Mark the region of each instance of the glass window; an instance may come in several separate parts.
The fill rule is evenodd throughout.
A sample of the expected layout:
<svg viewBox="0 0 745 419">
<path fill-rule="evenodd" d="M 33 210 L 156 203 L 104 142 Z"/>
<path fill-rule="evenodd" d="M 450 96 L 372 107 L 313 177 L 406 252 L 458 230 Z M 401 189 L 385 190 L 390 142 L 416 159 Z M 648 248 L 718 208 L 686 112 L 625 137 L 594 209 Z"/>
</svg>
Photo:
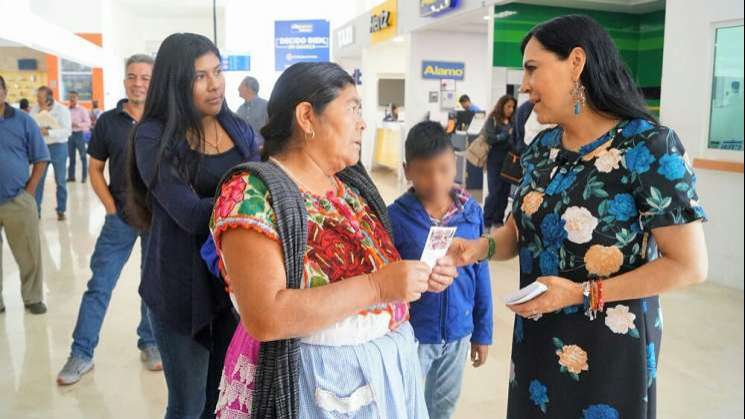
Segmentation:
<svg viewBox="0 0 745 419">
<path fill-rule="evenodd" d="M 724 27 L 716 29 L 714 65 L 709 133 L 709 148 L 727 150 L 743 150 L 743 56 L 743 25 L 738 26 Z"/>
<path fill-rule="evenodd" d="M 80 101 L 87 101 L 92 100 L 92 68 L 68 60 L 60 59 L 61 85 L 61 99 L 66 100 L 68 91 L 78 91 Z"/>
</svg>

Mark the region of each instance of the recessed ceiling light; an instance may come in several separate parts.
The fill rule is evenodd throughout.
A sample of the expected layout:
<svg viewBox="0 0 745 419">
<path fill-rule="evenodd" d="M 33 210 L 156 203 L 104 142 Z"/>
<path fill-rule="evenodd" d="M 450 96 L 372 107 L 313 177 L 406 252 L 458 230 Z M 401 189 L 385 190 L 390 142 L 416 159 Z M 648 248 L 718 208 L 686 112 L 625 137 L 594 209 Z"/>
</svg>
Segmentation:
<svg viewBox="0 0 745 419">
<path fill-rule="evenodd" d="M 398 36 L 394 38 L 393 41 L 397 43 L 401 43 L 405 41 L 405 38 L 402 36 Z"/>
</svg>

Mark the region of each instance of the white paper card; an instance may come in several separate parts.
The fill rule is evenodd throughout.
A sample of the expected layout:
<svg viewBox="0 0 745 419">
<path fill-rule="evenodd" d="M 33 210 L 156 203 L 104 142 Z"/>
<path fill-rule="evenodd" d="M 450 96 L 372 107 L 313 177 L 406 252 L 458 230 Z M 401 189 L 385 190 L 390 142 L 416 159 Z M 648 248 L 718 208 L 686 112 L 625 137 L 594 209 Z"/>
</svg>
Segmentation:
<svg viewBox="0 0 745 419">
<path fill-rule="evenodd" d="M 537 281 L 521 289 L 503 297 L 503 300 L 506 305 L 512 305 L 521 304 L 529 301 L 537 297 L 542 294 L 548 290 L 547 286 L 540 282 Z"/>
<path fill-rule="evenodd" d="M 455 227 L 432 227 L 429 232 L 420 260 L 432 268 L 434 268 L 438 260 L 446 255 L 455 235 L 456 229 Z"/>
</svg>

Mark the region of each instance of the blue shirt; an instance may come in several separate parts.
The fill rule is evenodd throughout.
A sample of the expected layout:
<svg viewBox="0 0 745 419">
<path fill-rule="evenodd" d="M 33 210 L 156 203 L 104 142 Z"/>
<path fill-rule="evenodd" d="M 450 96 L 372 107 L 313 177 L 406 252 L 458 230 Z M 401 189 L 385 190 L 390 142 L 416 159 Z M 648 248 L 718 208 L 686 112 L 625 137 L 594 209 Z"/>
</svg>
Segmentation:
<svg viewBox="0 0 745 419">
<path fill-rule="evenodd" d="M 0 205 L 16 197 L 27 184 L 30 174 L 29 165 L 50 160 L 49 151 L 43 139 L 39 128 L 32 118 L 25 113 L 17 110 L 6 103 L 4 114 L 0 116 Z"/>
<path fill-rule="evenodd" d="M 414 329 L 416 337 L 422 344 L 439 344 L 457 341 L 471 335 L 471 342 L 484 345 L 492 344 L 493 324 L 493 314 L 490 275 L 487 261 L 463 267 L 458 269 L 458 276 L 450 287 L 442 293 L 424 293 L 421 298 L 410 306 L 410 321 Z M 421 256 L 430 228 L 435 224 L 413 192 L 409 191 L 396 200 L 388 209 L 394 233 L 394 243 L 402 258 L 408 260 L 419 260 Z M 483 210 L 474 199 L 465 197 L 460 199 L 456 196 L 457 212 L 437 225 L 456 227 L 456 237 L 467 239 L 477 239 L 484 233 Z"/>
</svg>

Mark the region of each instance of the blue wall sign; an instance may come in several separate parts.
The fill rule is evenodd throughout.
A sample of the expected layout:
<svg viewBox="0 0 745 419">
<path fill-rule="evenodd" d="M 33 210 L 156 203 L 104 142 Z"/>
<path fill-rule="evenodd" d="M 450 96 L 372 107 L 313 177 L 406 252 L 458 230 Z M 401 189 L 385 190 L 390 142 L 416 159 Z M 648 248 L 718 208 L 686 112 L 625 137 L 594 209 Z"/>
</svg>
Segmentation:
<svg viewBox="0 0 745 419">
<path fill-rule="evenodd" d="M 420 0 L 420 16 L 424 17 L 431 16 L 436 16 L 451 10 L 457 8 L 459 4 L 459 0 Z"/>
<path fill-rule="evenodd" d="M 448 79 L 460 81 L 464 80 L 465 74 L 465 63 L 461 62 L 424 61 L 422 63 L 422 77 L 425 79 L 438 79 L 436 80 Z"/>
<path fill-rule="evenodd" d="M 222 67 L 223 71 L 251 71 L 251 59 L 250 55 L 229 55 L 222 57 Z"/>
<path fill-rule="evenodd" d="M 281 71 L 298 62 L 328 62 L 330 57 L 329 49 L 330 31 L 329 22 L 325 20 L 300 20 L 296 21 L 275 21 L 275 71 Z"/>
</svg>

